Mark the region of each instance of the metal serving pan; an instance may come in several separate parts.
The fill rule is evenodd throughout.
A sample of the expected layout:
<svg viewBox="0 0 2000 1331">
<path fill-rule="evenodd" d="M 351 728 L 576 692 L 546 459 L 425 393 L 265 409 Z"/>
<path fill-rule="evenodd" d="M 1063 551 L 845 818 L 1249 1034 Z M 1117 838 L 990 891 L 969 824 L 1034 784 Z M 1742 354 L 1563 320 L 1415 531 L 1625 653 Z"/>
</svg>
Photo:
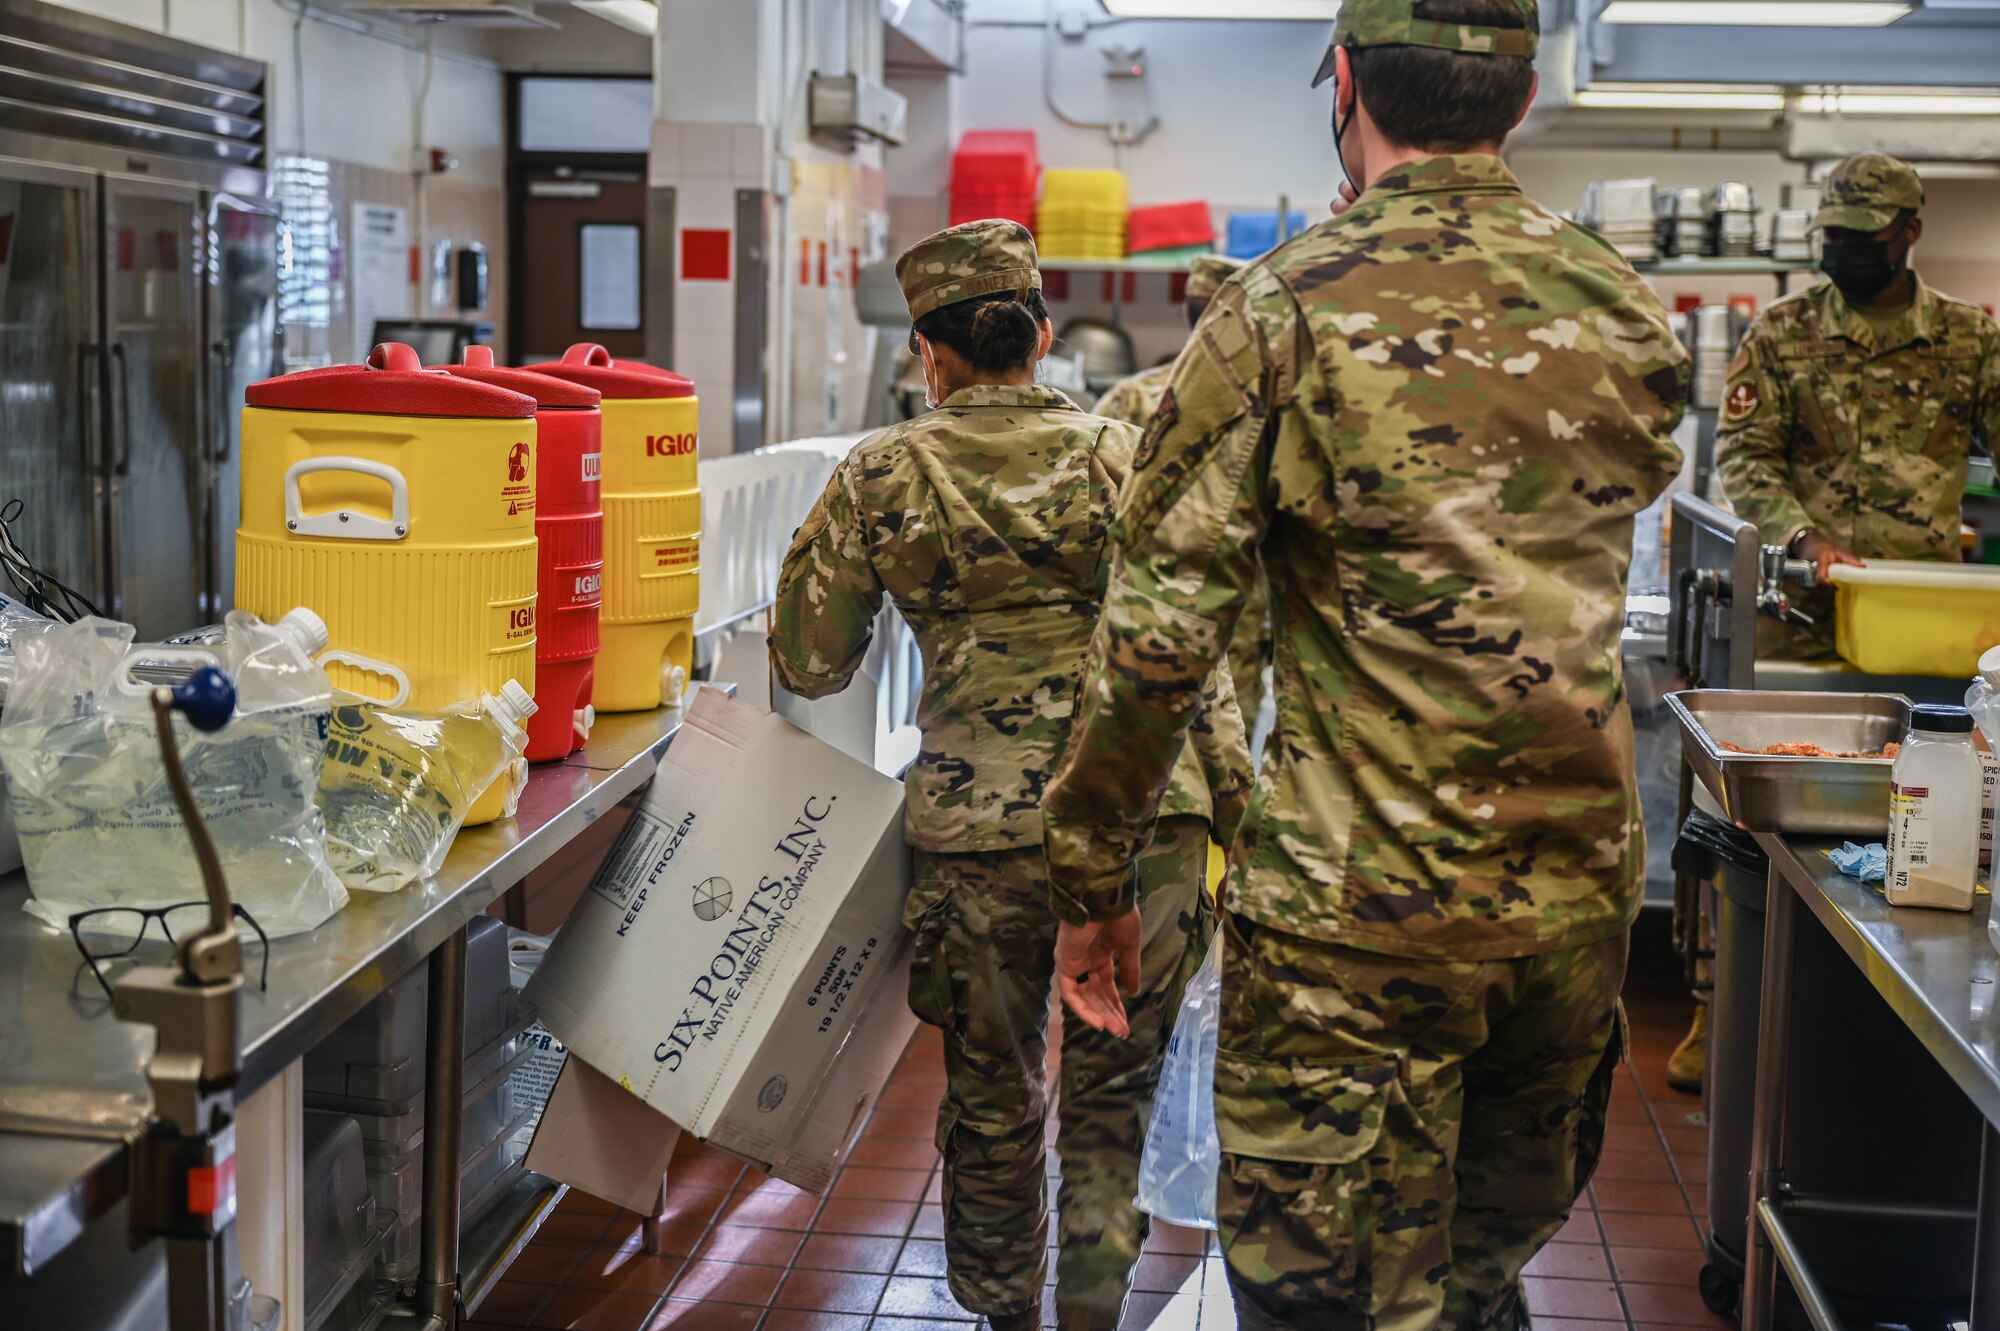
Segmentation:
<svg viewBox="0 0 2000 1331">
<path fill-rule="evenodd" d="M 1688 690 L 1669 695 L 1667 701 L 1681 727 L 1684 752 L 1694 774 L 1733 822 L 1750 831 L 1849 836 L 1877 840 L 1887 833 L 1891 761 L 1887 759 L 1832 759 L 1738 754 L 1720 746 L 1726 743 L 1756 750 L 1781 742 L 1804 742 L 1839 751 L 1872 752 L 1901 739 L 1908 727 L 1911 700 L 1902 694 L 1838 694 L 1736 690 Z"/>
</svg>

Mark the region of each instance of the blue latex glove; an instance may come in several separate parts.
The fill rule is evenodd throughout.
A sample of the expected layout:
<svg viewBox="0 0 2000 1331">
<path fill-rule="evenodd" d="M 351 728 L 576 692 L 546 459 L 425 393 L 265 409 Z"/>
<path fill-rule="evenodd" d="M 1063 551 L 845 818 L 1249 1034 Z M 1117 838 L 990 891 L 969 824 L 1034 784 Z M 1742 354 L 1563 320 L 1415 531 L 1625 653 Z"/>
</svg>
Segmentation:
<svg viewBox="0 0 2000 1331">
<path fill-rule="evenodd" d="M 1864 846 L 1847 841 L 1840 849 L 1827 852 L 1835 867 L 1845 874 L 1864 882 L 1882 883 L 1886 880 L 1887 852 L 1885 844 L 1874 843 Z"/>
</svg>

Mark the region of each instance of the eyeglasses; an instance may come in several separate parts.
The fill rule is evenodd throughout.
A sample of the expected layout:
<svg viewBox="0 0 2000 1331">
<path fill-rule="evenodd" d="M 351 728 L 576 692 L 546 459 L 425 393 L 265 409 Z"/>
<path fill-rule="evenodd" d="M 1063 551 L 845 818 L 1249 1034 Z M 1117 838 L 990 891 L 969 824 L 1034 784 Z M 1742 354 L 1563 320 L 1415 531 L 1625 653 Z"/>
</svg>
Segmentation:
<svg viewBox="0 0 2000 1331">
<path fill-rule="evenodd" d="M 177 945 L 176 924 L 184 932 L 196 931 L 208 921 L 209 906 L 204 900 L 157 908 L 107 907 L 78 912 L 68 917 L 68 926 L 79 952 L 109 999 L 114 995 L 102 967 L 111 962 L 130 959 L 144 941 L 153 921 L 157 920 L 168 945 Z M 261 992 L 268 988 L 269 944 L 264 930 L 241 904 L 232 904 L 232 915 L 250 928 L 263 951 L 257 985 Z M 86 928 L 100 935 L 115 935 L 86 942 Z"/>
</svg>

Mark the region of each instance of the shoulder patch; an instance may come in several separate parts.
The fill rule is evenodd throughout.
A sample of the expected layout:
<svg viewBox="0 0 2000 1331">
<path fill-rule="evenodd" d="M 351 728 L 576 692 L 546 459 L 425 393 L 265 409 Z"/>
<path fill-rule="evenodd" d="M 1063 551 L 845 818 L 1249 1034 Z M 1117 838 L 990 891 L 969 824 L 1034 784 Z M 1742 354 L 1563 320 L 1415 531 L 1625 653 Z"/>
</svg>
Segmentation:
<svg viewBox="0 0 2000 1331">
<path fill-rule="evenodd" d="M 1147 427 L 1141 443 L 1133 458 L 1132 465 L 1134 471 L 1142 470 L 1149 465 L 1158 452 L 1160 441 L 1178 422 L 1179 410 L 1175 393 L 1171 385 L 1165 391 L 1160 403 Z"/>
<path fill-rule="evenodd" d="M 1725 418 L 1732 422 L 1744 420 L 1755 414 L 1761 404 L 1760 392 L 1754 380 L 1746 379 L 1737 382 L 1729 391 L 1725 406 Z"/>
</svg>

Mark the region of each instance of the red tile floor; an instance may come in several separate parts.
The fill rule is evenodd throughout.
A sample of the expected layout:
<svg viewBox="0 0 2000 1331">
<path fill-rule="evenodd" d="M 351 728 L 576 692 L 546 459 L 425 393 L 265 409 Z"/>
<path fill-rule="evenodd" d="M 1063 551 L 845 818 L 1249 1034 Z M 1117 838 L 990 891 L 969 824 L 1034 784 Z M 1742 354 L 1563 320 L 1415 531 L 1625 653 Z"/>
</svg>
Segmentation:
<svg viewBox="0 0 2000 1331">
<path fill-rule="evenodd" d="M 471 1331 L 521 1327 L 623 1331 L 965 1331 L 975 1319 L 952 1300 L 943 1277 L 939 1164 L 932 1142 L 934 1106 L 944 1084 L 940 1048 L 928 1030 L 913 1042 L 839 1178 L 824 1200 L 763 1176 L 700 1146 L 685 1145 L 671 1170 L 661 1256 L 641 1253 L 638 1217 L 571 1193 L 497 1287 L 472 1313 Z M 1670 982 L 1636 977 L 1628 991 L 1633 1056 L 1614 1093 L 1606 1155 L 1587 1199 L 1558 1238 L 1531 1265 L 1526 1283 L 1536 1331 L 1628 1331 L 1729 1325 L 1704 1308 L 1695 1288 L 1705 1207 L 1705 1135 L 1696 1100 L 1665 1087 L 1664 1062 L 1687 1026 L 1689 1007 Z M 1132 1331 L 1232 1331 L 1236 1325 L 1214 1243 L 1203 1233 L 1156 1226 L 1124 1325 Z"/>
</svg>

